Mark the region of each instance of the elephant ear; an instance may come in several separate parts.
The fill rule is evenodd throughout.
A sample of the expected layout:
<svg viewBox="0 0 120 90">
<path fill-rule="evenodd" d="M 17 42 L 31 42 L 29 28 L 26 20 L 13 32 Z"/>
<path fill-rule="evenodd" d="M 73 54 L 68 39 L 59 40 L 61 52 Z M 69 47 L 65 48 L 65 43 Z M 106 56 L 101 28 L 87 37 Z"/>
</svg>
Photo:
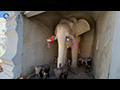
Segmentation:
<svg viewBox="0 0 120 90">
<path fill-rule="evenodd" d="M 88 22 L 84 19 L 79 19 L 81 20 L 78 20 L 74 27 L 74 29 L 73 30 L 75 31 L 73 31 L 74 35 L 78 36 L 90 30 L 90 26 Z"/>
</svg>

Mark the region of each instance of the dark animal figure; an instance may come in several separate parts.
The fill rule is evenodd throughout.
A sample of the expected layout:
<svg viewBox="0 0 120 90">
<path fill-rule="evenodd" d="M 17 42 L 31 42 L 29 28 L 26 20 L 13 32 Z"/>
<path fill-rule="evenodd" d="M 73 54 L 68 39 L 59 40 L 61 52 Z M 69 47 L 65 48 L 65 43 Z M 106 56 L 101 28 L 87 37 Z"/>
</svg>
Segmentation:
<svg viewBox="0 0 120 90">
<path fill-rule="evenodd" d="M 64 66 L 60 68 L 55 68 L 54 70 L 54 74 L 56 79 L 67 79 L 68 73 L 68 68 Z"/>
<path fill-rule="evenodd" d="M 49 77 L 50 66 L 46 64 L 38 66 L 35 67 L 35 72 L 37 76 L 37 80 L 39 78 L 43 79 L 44 73 L 48 73 L 47 74 L 48 79 Z"/>
<path fill-rule="evenodd" d="M 71 60 L 70 59 L 66 59 L 66 61 L 65 65 L 68 67 L 72 66 L 71 65 Z"/>
<path fill-rule="evenodd" d="M 79 58 L 77 62 L 77 64 L 78 66 L 83 65 L 84 59 L 85 58 Z"/>
<path fill-rule="evenodd" d="M 78 66 L 82 65 L 86 66 L 87 71 L 85 72 L 90 72 L 91 70 L 91 63 L 92 59 L 89 57 L 88 59 L 80 58 L 78 60 L 77 64 Z"/>
</svg>

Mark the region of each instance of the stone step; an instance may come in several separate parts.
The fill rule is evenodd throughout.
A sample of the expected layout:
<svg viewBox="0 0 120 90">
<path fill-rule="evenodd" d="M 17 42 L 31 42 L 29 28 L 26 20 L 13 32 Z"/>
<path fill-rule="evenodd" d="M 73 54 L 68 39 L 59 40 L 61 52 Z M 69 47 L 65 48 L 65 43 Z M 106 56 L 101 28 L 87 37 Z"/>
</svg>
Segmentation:
<svg viewBox="0 0 120 90">
<path fill-rule="evenodd" d="M 10 17 L 11 18 L 6 20 L 8 21 L 11 20 L 15 15 L 15 11 L 9 11 L 8 13 Z"/>
<path fill-rule="evenodd" d="M 15 21 L 16 15 L 15 17 L 6 23 L 7 28 L 14 25 L 17 25 L 16 19 Z"/>
<path fill-rule="evenodd" d="M 9 76 L 11 78 L 13 78 L 14 75 L 12 71 L 10 71 L 7 69 L 3 68 L 3 72 Z"/>
<path fill-rule="evenodd" d="M 13 79 L 5 73 L 3 72 L 1 72 L 0 75 L 0 79 Z"/>
<path fill-rule="evenodd" d="M 1 58 L 2 61 L 6 64 L 14 66 L 13 62 L 11 62 L 13 61 L 6 58 Z"/>
<path fill-rule="evenodd" d="M 8 70 L 8 71 L 12 71 L 14 67 L 15 66 L 13 66 L 9 64 L 4 63 L 2 66 L 2 68 Z"/>
<path fill-rule="evenodd" d="M 12 26 L 11 26 L 8 28 L 6 33 L 10 31 L 15 30 L 17 26 L 17 24 Z"/>
</svg>

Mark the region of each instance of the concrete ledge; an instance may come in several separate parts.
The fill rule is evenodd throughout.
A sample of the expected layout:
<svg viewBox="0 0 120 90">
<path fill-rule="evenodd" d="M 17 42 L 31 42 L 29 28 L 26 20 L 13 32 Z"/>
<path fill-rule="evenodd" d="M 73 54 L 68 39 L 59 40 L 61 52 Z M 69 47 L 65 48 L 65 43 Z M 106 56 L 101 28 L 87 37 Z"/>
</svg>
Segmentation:
<svg viewBox="0 0 120 90">
<path fill-rule="evenodd" d="M 28 18 L 33 16 L 46 12 L 44 11 L 25 11 L 24 13 Z"/>
<path fill-rule="evenodd" d="M 11 77 L 6 74 L 7 73 L 2 72 L 1 74 L 0 72 L 0 79 L 13 79 Z"/>
</svg>

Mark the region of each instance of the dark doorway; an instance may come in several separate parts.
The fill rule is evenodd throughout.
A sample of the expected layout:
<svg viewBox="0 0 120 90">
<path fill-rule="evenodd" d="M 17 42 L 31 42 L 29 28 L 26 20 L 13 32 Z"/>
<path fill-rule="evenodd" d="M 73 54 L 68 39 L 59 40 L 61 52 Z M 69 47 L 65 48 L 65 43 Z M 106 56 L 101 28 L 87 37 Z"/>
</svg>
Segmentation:
<svg viewBox="0 0 120 90">
<path fill-rule="evenodd" d="M 71 60 L 72 59 L 71 54 L 71 48 L 68 48 L 67 51 L 67 58 Z"/>
</svg>

